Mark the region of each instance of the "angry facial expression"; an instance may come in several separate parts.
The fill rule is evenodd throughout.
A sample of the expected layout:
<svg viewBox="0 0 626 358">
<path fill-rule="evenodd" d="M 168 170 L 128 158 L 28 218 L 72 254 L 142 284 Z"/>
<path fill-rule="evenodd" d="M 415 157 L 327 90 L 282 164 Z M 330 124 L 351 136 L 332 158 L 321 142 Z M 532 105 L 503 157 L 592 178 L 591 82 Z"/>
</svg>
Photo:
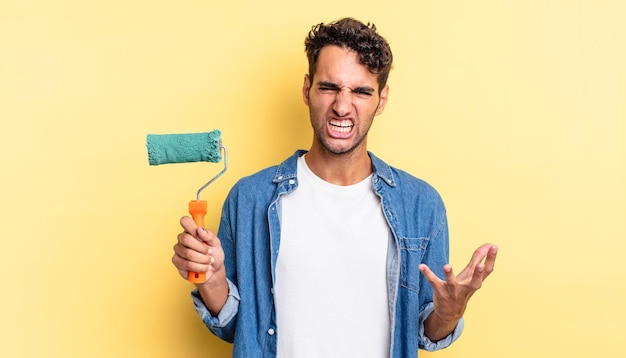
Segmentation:
<svg viewBox="0 0 626 358">
<path fill-rule="evenodd" d="M 387 102 L 388 86 L 379 91 L 377 75 L 370 72 L 368 68 L 359 62 L 357 53 L 351 49 L 330 45 L 323 48 L 319 53 L 317 66 L 311 83 L 311 77 L 306 74 L 302 91 L 305 104 L 309 107 L 310 118 L 314 133 L 314 140 L 311 150 L 320 150 L 339 155 L 353 152 L 359 150 L 366 152 L 366 138 L 374 118 L 382 112 Z"/>
</svg>

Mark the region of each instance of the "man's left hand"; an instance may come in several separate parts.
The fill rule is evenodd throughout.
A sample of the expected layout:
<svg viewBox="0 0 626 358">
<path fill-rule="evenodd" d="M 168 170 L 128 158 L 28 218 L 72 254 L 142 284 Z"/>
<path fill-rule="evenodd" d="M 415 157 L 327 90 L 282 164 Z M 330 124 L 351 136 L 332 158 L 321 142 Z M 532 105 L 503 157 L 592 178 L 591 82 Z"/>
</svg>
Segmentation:
<svg viewBox="0 0 626 358">
<path fill-rule="evenodd" d="M 483 282 L 493 271 L 498 250 L 497 246 L 490 244 L 482 244 L 474 253 L 468 265 L 459 274 L 455 275 L 450 264 L 446 264 L 443 268 L 445 281 L 440 279 L 424 264 L 419 265 L 420 270 L 433 287 L 434 291 L 433 299 L 434 305 L 434 310 L 425 322 L 425 333 L 433 342 L 445 337 L 450 334 L 464 313 L 468 302 L 472 295 L 481 287 Z"/>
</svg>

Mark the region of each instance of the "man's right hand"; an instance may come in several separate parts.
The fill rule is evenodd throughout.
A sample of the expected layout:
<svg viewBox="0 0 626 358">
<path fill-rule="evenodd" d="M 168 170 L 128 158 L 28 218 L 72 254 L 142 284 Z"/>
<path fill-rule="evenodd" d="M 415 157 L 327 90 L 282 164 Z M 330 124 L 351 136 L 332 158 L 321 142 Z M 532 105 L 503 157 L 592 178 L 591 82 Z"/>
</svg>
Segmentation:
<svg viewBox="0 0 626 358">
<path fill-rule="evenodd" d="M 181 218 L 180 223 L 184 231 L 177 236 L 177 242 L 174 246 L 174 254 L 172 258 L 172 262 L 183 278 L 187 279 L 189 271 L 196 272 L 206 272 L 206 282 L 195 284 L 208 310 L 215 316 L 219 313 L 227 300 L 229 291 L 224 264 L 224 253 L 219 239 L 214 232 L 209 229 L 199 228 L 190 217 L 186 216 Z"/>
<path fill-rule="evenodd" d="M 187 279 L 189 271 L 196 272 L 207 272 L 207 282 L 211 280 L 212 276 L 217 272 L 223 269 L 224 253 L 220 241 L 214 232 L 209 229 L 199 228 L 190 217 L 185 216 L 180 219 L 180 224 L 184 231 L 177 235 L 177 242 L 174 246 L 174 254 L 172 258 L 173 263 L 183 278 Z"/>
</svg>

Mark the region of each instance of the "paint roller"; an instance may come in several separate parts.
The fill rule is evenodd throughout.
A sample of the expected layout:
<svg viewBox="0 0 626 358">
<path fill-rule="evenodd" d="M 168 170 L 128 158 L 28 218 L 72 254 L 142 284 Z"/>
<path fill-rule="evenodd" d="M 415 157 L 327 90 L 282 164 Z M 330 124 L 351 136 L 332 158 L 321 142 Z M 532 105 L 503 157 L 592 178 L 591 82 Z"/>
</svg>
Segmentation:
<svg viewBox="0 0 626 358">
<path fill-rule="evenodd" d="M 219 163 L 222 159 L 222 152 L 223 150 L 224 167 L 220 172 L 199 188 L 196 195 L 196 199 L 189 202 L 189 211 L 195 223 L 199 227 L 205 227 L 204 218 L 207 212 L 207 204 L 206 200 L 200 200 L 200 195 L 203 190 L 223 174 L 228 168 L 227 148 L 222 143 L 220 130 L 214 130 L 210 132 L 175 134 L 148 134 L 146 144 L 148 152 L 149 165 L 157 165 L 173 163 L 206 162 Z M 206 273 L 189 272 L 188 280 L 194 283 L 202 283 L 206 281 Z"/>
</svg>

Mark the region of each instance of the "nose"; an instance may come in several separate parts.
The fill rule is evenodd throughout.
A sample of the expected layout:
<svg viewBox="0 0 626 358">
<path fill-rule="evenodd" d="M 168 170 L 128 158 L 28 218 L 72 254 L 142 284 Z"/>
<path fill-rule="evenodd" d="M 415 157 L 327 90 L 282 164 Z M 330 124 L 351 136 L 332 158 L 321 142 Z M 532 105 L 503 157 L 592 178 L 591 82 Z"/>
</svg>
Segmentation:
<svg viewBox="0 0 626 358">
<path fill-rule="evenodd" d="M 346 116 L 350 114 L 350 110 L 352 106 L 352 92 L 350 88 L 344 87 L 340 89 L 342 90 L 337 91 L 335 99 L 332 108 L 335 114 L 340 117 Z"/>
</svg>

